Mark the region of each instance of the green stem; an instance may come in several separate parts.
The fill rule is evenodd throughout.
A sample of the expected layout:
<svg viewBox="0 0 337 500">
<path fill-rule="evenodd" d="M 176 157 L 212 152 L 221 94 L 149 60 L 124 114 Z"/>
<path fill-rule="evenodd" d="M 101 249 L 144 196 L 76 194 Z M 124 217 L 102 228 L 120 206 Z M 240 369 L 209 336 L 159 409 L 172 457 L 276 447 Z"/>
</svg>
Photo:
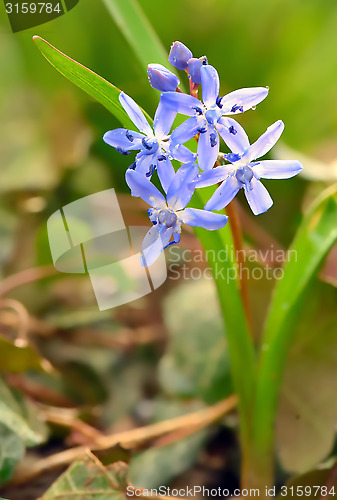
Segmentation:
<svg viewBox="0 0 337 500">
<path fill-rule="evenodd" d="M 255 357 L 253 345 L 251 341 L 237 281 L 235 277 L 237 273 L 236 262 L 232 260 L 234 244 L 233 236 L 229 228 L 225 226 L 222 230 L 214 231 L 207 231 L 203 229 L 195 228 L 196 233 L 206 250 L 215 250 L 208 253 L 208 262 L 214 275 L 220 304 L 223 316 L 230 355 L 231 369 L 235 391 L 238 396 L 238 404 L 240 416 L 241 443 L 243 448 L 249 447 L 252 411 L 255 386 Z M 196 197 L 199 203 L 202 208 L 210 196 L 209 189 L 197 190 Z M 225 263 L 222 258 L 224 249 L 227 253 L 227 259 Z"/>
</svg>

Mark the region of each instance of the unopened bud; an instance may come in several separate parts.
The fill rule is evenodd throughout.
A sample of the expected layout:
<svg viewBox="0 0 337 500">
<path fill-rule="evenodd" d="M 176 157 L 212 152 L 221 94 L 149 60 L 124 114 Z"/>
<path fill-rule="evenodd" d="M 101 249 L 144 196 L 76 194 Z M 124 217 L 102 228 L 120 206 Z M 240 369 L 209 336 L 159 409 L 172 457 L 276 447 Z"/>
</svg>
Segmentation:
<svg viewBox="0 0 337 500">
<path fill-rule="evenodd" d="M 163 92 L 170 91 L 175 91 L 180 82 L 179 81 L 178 77 L 169 70 L 163 66 L 159 64 L 149 64 L 147 72 L 148 72 L 148 78 L 150 83 L 153 88 Z"/>
<path fill-rule="evenodd" d="M 198 84 L 202 83 L 201 82 L 201 74 L 200 69 L 202 65 L 202 63 L 199 59 L 195 58 L 191 58 L 188 62 L 188 66 L 189 74 L 193 83 Z"/>
<path fill-rule="evenodd" d="M 168 59 L 170 63 L 178 69 L 183 70 L 187 68 L 188 62 L 193 56 L 192 52 L 182 43 L 176 40 L 172 45 Z"/>
</svg>

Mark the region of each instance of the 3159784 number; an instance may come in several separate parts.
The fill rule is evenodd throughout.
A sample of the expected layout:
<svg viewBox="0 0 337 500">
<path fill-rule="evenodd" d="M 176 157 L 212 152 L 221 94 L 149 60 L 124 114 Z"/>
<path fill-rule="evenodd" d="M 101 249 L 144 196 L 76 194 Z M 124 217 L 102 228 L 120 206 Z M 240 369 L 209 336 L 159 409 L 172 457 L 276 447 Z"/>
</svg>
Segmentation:
<svg viewBox="0 0 337 500">
<path fill-rule="evenodd" d="M 295 497 L 301 496 L 312 497 L 312 496 L 321 498 L 322 497 L 327 497 L 331 496 L 333 497 L 336 495 L 334 487 L 329 488 L 326 486 L 306 486 L 292 486 L 288 487 L 282 485 L 280 495 L 283 496 L 297 496 Z"/>
<path fill-rule="evenodd" d="M 39 13 L 39 14 L 43 13 L 50 14 L 54 12 L 59 13 L 63 11 L 58 2 L 55 6 L 51 3 L 42 3 L 40 2 L 36 3 L 30 2 L 26 2 L 21 4 L 8 2 L 6 5 L 6 13 L 9 14 L 13 13 L 20 14 L 32 14 Z"/>
</svg>

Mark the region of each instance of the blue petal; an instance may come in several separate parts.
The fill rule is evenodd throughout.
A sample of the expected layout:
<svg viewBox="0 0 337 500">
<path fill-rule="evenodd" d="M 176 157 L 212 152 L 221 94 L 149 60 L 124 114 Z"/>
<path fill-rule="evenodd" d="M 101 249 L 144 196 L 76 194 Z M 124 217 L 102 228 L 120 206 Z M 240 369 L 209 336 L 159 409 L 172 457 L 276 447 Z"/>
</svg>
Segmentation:
<svg viewBox="0 0 337 500">
<path fill-rule="evenodd" d="M 221 185 L 217 188 L 215 192 L 208 202 L 207 202 L 205 206 L 205 210 L 220 210 L 227 206 L 232 200 L 235 196 L 241 187 L 241 186 L 235 176 L 231 175 L 223 181 Z"/>
<path fill-rule="evenodd" d="M 253 169 L 254 174 L 257 178 L 278 179 L 283 179 L 290 178 L 298 174 L 303 169 L 303 165 L 298 161 L 284 160 L 263 160 L 256 164 L 252 163 L 251 166 Z"/>
<path fill-rule="evenodd" d="M 244 186 L 245 195 L 254 215 L 258 215 L 265 212 L 273 205 L 273 201 L 270 196 L 267 190 L 260 181 L 253 177 L 250 183 L 251 188 L 248 192 Z"/>
<path fill-rule="evenodd" d="M 169 187 L 175 175 L 175 172 L 171 162 L 169 158 L 165 156 L 165 159 L 157 161 L 157 172 L 162 186 L 165 192 L 166 194 L 167 192 Z"/>
<path fill-rule="evenodd" d="M 202 93 L 203 101 L 207 107 L 215 105 L 218 97 L 219 97 L 219 86 L 220 86 L 218 73 L 214 67 L 210 65 L 203 65 L 200 70 L 202 87 Z"/>
<path fill-rule="evenodd" d="M 196 159 L 196 154 L 192 152 L 186 147 L 181 144 L 176 144 L 172 141 L 170 141 L 168 151 L 171 156 L 176 160 L 181 162 L 182 163 L 187 163 L 194 162 Z"/>
<path fill-rule="evenodd" d="M 200 70 L 202 66 L 202 63 L 200 59 L 195 58 L 191 58 L 188 62 L 188 71 L 191 79 L 193 83 L 198 84 L 202 83 L 201 82 L 201 75 Z"/>
<path fill-rule="evenodd" d="M 200 133 L 197 152 L 198 152 L 198 162 L 201 169 L 205 171 L 212 169 L 218 157 L 219 151 L 219 142 L 220 142 L 218 134 L 215 128 L 209 125 L 205 133 Z"/>
<path fill-rule="evenodd" d="M 153 134 L 152 130 L 145 117 L 142 111 L 133 99 L 123 92 L 121 92 L 119 96 L 119 100 L 124 109 L 136 127 L 142 132 L 147 135 L 151 135 Z"/>
<path fill-rule="evenodd" d="M 158 226 L 153 226 L 146 234 L 142 244 L 142 253 L 141 262 L 142 266 L 146 267 L 150 267 L 158 258 L 168 244 L 172 236 L 173 228 L 168 228 L 159 233 Z"/>
<path fill-rule="evenodd" d="M 195 227 L 202 227 L 209 230 L 216 230 L 221 228 L 225 226 L 229 218 L 226 215 L 213 213 L 209 211 L 190 208 L 188 208 L 179 213 L 179 217 L 188 225 Z"/>
<path fill-rule="evenodd" d="M 228 175 L 234 171 L 233 165 L 223 165 L 225 166 L 220 166 L 207 171 L 202 173 L 198 178 L 196 183 L 196 187 L 199 188 L 210 186 L 221 182 L 228 177 Z"/>
<path fill-rule="evenodd" d="M 128 185 L 134 194 L 136 196 L 140 197 L 145 201 L 152 207 L 166 207 L 166 202 L 164 197 L 156 187 L 143 175 L 133 170 L 127 169 L 125 177 Z"/>
<path fill-rule="evenodd" d="M 169 70 L 160 64 L 149 64 L 147 70 L 149 81 L 152 87 L 162 92 L 171 91 L 175 91 L 180 82 L 177 76 Z"/>
<path fill-rule="evenodd" d="M 138 132 L 130 131 L 126 129 L 119 128 L 114 130 L 109 131 L 104 134 L 103 139 L 107 144 L 116 148 L 119 148 L 124 151 L 142 149 L 141 141 L 144 136 Z"/>
<path fill-rule="evenodd" d="M 168 59 L 169 62 L 178 69 L 183 70 L 187 68 L 188 63 L 189 59 L 193 56 L 192 52 L 182 43 L 176 40 L 171 47 Z"/>
<path fill-rule="evenodd" d="M 138 153 L 135 161 L 136 165 L 134 170 L 140 174 L 147 177 L 151 178 L 151 171 L 155 169 L 151 168 L 152 164 L 155 168 L 157 164 L 157 153 L 152 154 L 150 155 L 139 153 Z"/>
<path fill-rule="evenodd" d="M 173 236 L 174 240 L 175 243 L 179 243 L 181 238 L 181 229 L 180 227 L 179 232 L 173 232 Z"/>
<path fill-rule="evenodd" d="M 222 108 L 223 114 L 234 114 L 238 113 L 243 112 L 250 109 L 258 104 L 267 97 L 269 89 L 262 87 L 255 87 L 253 88 L 243 88 L 232 92 L 223 97 L 221 101 Z"/>
<path fill-rule="evenodd" d="M 175 210 L 179 210 L 183 208 L 188 204 L 192 197 L 193 193 L 195 189 L 195 181 L 199 171 L 197 164 L 193 163 L 189 163 L 181 166 L 175 175 L 169 187 L 167 194 L 167 202 L 168 206 Z"/>
<path fill-rule="evenodd" d="M 243 156 L 242 159 L 249 162 L 266 154 L 275 144 L 278 140 L 282 133 L 284 129 L 284 123 L 280 120 L 274 123 L 274 124 L 267 128 L 266 132 L 260 136 L 256 142 L 252 144 Z"/>
<path fill-rule="evenodd" d="M 198 108 L 202 112 L 204 111 L 204 107 L 201 101 L 190 95 L 174 92 L 167 92 L 161 95 L 161 101 L 170 109 L 177 112 L 185 115 L 192 116 L 198 113 Z"/>
<path fill-rule="evenodd" d="M 223 117 L 216 123 L 216 127 L 219 133 L 226 144 L 232 152 L 241 155 L 248 149 L 250 145 L 248 137 L 244 129 L 238 122 L 231 118 Z"/>
<path fill-rule="evenodd" d="M 172 132 L 171 137 L 172 141 L 178 144 L 183 144 L 189 140 L 197 134 L 199 129 L 203 127 L 203 126 L 200 120 L 197 116 L 192 116 L 185 121 Z M 204 126 L 206 125 L 206 121 L 204 119 Z"/>
<path fill-rule="evenodd" d="M 169 109 L 160 101 L 155 114 L 154 121 L 153 125 L 156 137 L 159 139 L 161 139 L 168 135 L 170 131 L 172 125 L 177 113 Z"/>
</svg>

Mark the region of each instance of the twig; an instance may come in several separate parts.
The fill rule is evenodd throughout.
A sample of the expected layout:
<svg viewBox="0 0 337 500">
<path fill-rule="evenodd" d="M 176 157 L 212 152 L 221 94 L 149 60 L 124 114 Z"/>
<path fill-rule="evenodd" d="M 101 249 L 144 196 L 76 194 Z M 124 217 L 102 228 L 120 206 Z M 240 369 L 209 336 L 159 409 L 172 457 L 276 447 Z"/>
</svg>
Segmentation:
<svg viewBox="0 0 337 500">
<path fill-rule="evenodd" d="M 27 395 L 32 399 L 39 402 L 43 401 L 54 405 L 58 405 L 68 407 L 73 407 L 74 403 L 64 395 L 57 392 L 47 387 L 26 378 L 22 374 L 7 373 L 5 376 L 10 385 L 15 388 Z M 42 360 L 45 364 L 49 362 L 46 360 Z M 47 365 L 47 369 L 50 370 L 48 364 Z"/>
<path fill-rule="evenodd" d="M 236 396 L 232 395 L 227 399 L 207 408 L 182 416 L 147 426 L 111 435 L 105 436 L 99 439 L 91 446 L 80 446 L 57 453 L 45 458 L 37 460 L 28 470 L 27 466 L 23 469 L 18 468 L 11 481 L 13 484 L 22 484 L 36 477 L 50 469 L 61 467 L 68 465 L 80 457 L 87 452 L 88 448 L 98 451 L 110 448 L 119 444 L 125 448 L 131 448 L 138 444 L 146 442 L 166 434 L 188 427 L 198 430 L 209 425 L 218 420 L 236 406 L 237 400 Z"/>
<path fill-rule="evenodd" d="M 35 268 L 31 268 L 6 277 L 0 284 L 0 297 L 4 296 L 14 289 L 23 285 L 49 277 L 57 274 L 59 272 L 52 266 L 44 266 L 46 267 Z"/>
<path fill-rule="evenodd" d="M 75 430 L 84 436 L 90 439 L 92 443 L 96 443 L 104 437 L 102 433 L 93 427 L 79 419 L 76 415 L 78 413 L 76 410 L 65 408 L 52 408 L 41 404 L 41 412 L 45 420 L 48 422 L 73 429 Z"/>
<path fill-rule="evenodd" d="M 4 308 L 8 308 L 13 310 L 17 315 L 19 319 L 19 323 L 17 327 L 17 333 L 16 338 L 13 343 L 18 347 L 25 347 L 28 343 L 29 318 L 29 314 L 27 310 L 22 303 L 16 300 L 12 299 L 0 299 L 0 309 Z"/>
</svg>

